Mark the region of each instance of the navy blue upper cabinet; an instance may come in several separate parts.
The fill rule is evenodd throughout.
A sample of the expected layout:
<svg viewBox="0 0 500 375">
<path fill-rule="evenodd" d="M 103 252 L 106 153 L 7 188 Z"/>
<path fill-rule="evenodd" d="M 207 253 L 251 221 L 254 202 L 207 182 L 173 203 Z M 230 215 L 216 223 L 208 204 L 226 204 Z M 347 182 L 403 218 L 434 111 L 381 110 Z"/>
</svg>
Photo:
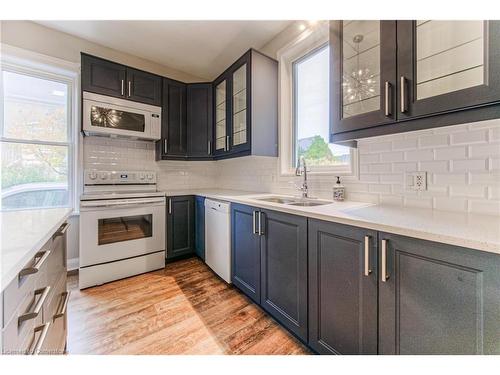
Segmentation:
<svg viewBox="0 0 500 375">
<path fill-rule="evenodd" d="M 277 320 L 305 342 L 307 342 L 308 332 L 308 325 L 307 254 L 307 218 L 268 210 L 260 210 L 259 214 L 258 225 L 261 241 L 261 306 Z"/>
<path fill-rule="evenodd" d="M 278 80 L 278 62 L 252 49 L 251 49 L 215 80 L 213 84 L 214 96 L 214 119 L 213 152 L 216 158 L 223 158 L 248 155 L 277 156 Z"/>
<path fill-rule="evenodd" d="M 330 21 L 331 69 L 331 141 L 338 142 L 380 135 L 451 125 L 500 117 L 500 21 L 373 21 Z"/>
<path fill-rule="evenodd" d="M 194 225 L 195 221 L 194 196 L 177 196 L 175 197 L 167 197 L 167 222 L 166 235 L 167 241 L 166 245 L 167 255 L 167 259 L 170 259 L 191 254 L 193 253 L 195 248 L 194 241 Z"/>
<path fill-rule="evenodd" d="M 161 105 L 162 89 L 162 78 L 156 75 L 132 68 L 127 68 L 127 85 L 126 89 L 127 93 L 127 99 L 148 104 L 159 106 Z"/>
<path fill-rule="evenodd" d="M 309 345 L 320 354 L 377 354 L 377 232 L 345 225 L 309 219 Z"/>
<path fill-rule="evenodd" d="M 379 232 L 379 354 L 500 354 L 500 257 L 496 254 L 482 252 Z"/>
<path fill-rule="evenodd" d="M 82 53 L 81 55 L 82 77 L 82 90 L 126 99 L 143 103 L 160 106 L 162 90 L 161 83 L 161 77 L 154 74 L 135 69 L 110 61 Z"/>
<path fill-rule="evenodd" d="M 212 145 L 213 112 L 212 83 L 195 83 L 187 85 L 187 129 L 188 139 L 187 148 L 188 158 L 193 159 L 206 159 L 212 157 Z"/>
<path fill-rule="evenodd" d="M 248 296 L 257 303 L 260 304 L 261 281 L 260 278 L 260 238 L 256 230 L 256 217 L 259 211 L 253 207 L 237 204 L 231 204 L 231 232 L 232 282 L 236 286 Z"/>
<path fill-rule="evenodd" d="M 102 59 L 81 52 L 81 81 L 82 90 L 85 91 L 122 98 L 126 98 L 126 66 Z"/>
<path fill-rule="evenodd" d="M 370 21 L 331 21 L 330 27 L 331 41 L 330 55 L 331 59 L 331 89 L 332 104 L 331 119 L 334 133 L 356 130 L 394 122 L 396 118 L 395 100 L 396 88 L 396 21 Z"/>
</svg>

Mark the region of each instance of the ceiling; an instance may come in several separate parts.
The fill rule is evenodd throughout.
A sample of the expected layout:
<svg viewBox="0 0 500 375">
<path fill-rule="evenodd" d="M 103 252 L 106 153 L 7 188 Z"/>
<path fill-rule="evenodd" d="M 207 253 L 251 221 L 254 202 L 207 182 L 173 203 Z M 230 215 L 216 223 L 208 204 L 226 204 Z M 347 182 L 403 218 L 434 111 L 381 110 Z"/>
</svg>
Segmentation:
<svg viewBox="0 0 500 375">
<path fill-rule="evenodd" d="M 230 64 L 251 47 L 259 49 L 288 26 L 293 21 L 37 21 L 43 25 L 82 38 L 101 45 L 147 59 L 204 79 L 213 79 L 226 69 Z"/>
</svg>

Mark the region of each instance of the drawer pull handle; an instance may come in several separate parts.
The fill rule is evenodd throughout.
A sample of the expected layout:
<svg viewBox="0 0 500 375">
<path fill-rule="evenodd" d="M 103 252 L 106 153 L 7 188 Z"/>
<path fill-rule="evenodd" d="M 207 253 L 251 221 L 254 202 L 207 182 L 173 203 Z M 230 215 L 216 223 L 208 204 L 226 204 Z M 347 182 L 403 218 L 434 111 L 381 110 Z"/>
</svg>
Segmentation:
<svg viewBox="0 0 500 375">
<path fill-rule="evenodd" d="M 389 275 L 387 272 L 387 240 L 383 239 L 385 240 L 382 240 L 381 261 L 381 280 L 382 282 L 386 282 L 389 277 Z"/>
<path fill-rule="evenodd" d="M 55 314 L 53 318 L 54 320 L 65 315 L 66 313 L 68 303 L 69 299 L 70 293 L 71 292 L 67 291 L 61 294 L 63 295 L 60 295 L 64 298 L 60 312 Z"/>
<path fill-rule="evenodd" d="M 371 268 L 370 270 L 370 266 L 369 251 L 370 251 L 369 246 L 370 240 L 370 236 L 365 236 L 364 239 L 364 274 L 365 276 L 369 276 L 372 272 Z"/>
<path fill-rule="evenodd" d="M 400 104 L 401 108 L 400 109 L 401 113 L 403 113 L 407 112 L 408 108 L 407 107 L 407 101 L 406 88 L 407 82 L 405 77 L 401 75 L 400 80 Z"/>
<path fill-rule="evenodd" d="M 37 262 L 31 267 L 29 267 L 22 269 L 19 273 L 19 279 L 20 279 L 25 276 L 36 273 L 38 272 L 50 254 L 51 250 L 47 250 L 45 251 L 39 252 L 35 255 L 35 259 L 38 258 Z"/>
<path fill-rule="evenodd" d="M 18 317 L 18 325 L 21 325 L 24 321 L 36 318 L 39 314 L 46 300 L 51 288 L 50 286 L 46 286 L 45 288 L 36 290 L 34 294 L 36 296 L 40 294 L 41 294 L 40 298 L 39 298 L 34 307 L 33 311 L 28 312 L 23 314 Z"/>
<path fill-rule="evenodd" d="M 253 234 L 259 234 L 257 233 L 256 224 L 256 215 L 257 211 L 253 211 L 253 221 L 252 219 L 253 225 Z"/>
<path fill-rule="evenodd" d="M 47 323 L 37 327 L 34 329 L 34 333 L 41 331 L 40 335 L 34 346 L 34 348 L 31 352 L 30 354 L 33 355 L 39 355 L 44 342 L 48 333 L 49 328 L 51 323 L 47 321 Z"/>
<path fill-rule="evenodd" d="M 56 237 L 61 236 L 65 234 L 70 225 L 69 223 L 64 223 L 59 229 L 56 233 L 54 237 Z"/>
</svg>

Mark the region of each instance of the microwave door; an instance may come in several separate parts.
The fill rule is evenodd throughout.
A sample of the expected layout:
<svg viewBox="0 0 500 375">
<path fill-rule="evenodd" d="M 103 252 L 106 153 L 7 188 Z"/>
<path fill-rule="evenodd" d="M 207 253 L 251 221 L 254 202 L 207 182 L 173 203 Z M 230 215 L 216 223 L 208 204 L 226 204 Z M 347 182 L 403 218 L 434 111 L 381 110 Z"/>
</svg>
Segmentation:
<svg viewBox="0 0 500 375">
<path fill-rule="evenodd" d="M 90 119 L 92 127 L 98 127 L 128 131 L 138 132 L 144 134 L 146 125 L 146 116 L 141 113 L 135 113 L 123 110 L 120 110 L 99 105 L 92 105 L 90 109 Z"/>
</svg>

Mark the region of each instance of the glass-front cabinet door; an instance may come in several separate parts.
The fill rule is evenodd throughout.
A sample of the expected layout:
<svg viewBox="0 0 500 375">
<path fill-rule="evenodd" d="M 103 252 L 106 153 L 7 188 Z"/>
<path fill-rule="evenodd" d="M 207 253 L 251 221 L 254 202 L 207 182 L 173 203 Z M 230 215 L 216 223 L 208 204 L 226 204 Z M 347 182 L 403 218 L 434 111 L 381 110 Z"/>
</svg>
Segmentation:
<svg viewBox="0 0 500 375">
<path fill-rule="evenodd" d="M 500 35 L 499 21 L 451 21 L 419 20 L 417 21 L 398 21 L 397 29 L 398 47 L 398 81 L 399 93 L 397 101 L 398 119 L 428 115 L 480 105 L 500 100 L 500 45 L 499 41 Z"/>
<path fill-rule="evenodd" d="M 233 72 L 231 81 L 232 85 L 231 97 L 232 97 L 232 111 L 231 146 L 232 151 L 247 144 L 248 138 L 247 130 L 248 120 L 248 104 L 247 81 L 248 83 L 247 74 L 247 63 L 244 63 Z"/>
<path fill-rule="evenodd" d="M 215 130 L 214 134 L 215 154 L 219 154 L 223 153 L 227 151 L 229 146 L 228 144 L 227 119 L 228 106 L 227 99 L 227 79 L 222 79 L 221 81 L 215 84 Z"/>
<path fill-rule="evenodd" d="M 376 20 L 364 21 L 330 21 L 331 65 L 331 99 L 333 103 L 331 114 L 332 124 L 334 133 L 359 129 L 393 122 L 395 118 L 396 72 L 396 21 L 380 21 Z"/>
</svg>

